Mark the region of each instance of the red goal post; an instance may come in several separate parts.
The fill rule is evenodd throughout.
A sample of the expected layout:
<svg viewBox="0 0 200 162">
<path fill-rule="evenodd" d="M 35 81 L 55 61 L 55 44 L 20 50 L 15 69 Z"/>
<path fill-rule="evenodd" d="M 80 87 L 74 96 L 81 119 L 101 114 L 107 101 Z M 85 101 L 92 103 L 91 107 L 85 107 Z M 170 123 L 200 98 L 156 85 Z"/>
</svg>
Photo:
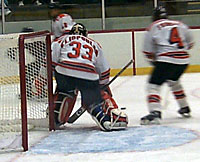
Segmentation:
<svg viewBox="0 0 200 162">
<path fill-rule="evenodd" d="M 40 32 L 12 34 L 8 34 L 0 36 L 0 52 L 1 58 L 0 73 L 0 130 L 0 150 L 10 148 L 12 148 L 11 144 L 16 143 L 16 137 L 20 137 L 21 139 L 18 145 L 22 145 L 24 151 L 28 151 L 28 132 L 36 128 L 46 128 L 50 130 L 54 130 L 53 107 L 53 84 L 52 79 L 51 56 L 51 36 L 49 31 L 42 31 Z M 7 139 L 8 143 L 4 144 Z"/>
<path fill-rule="evenodd" d="M 22 128 L 22 143 L 24 150 L 28 150 L 28 136 L 27 131 L 28 133 L 27 122 L 27 110 L 26 85 L 25 60 L 25 45 L 24 47 L 25 40 L 29 40 L 35 38 L 45 37 L 46 49 L 46 62 L 47 78 L 48 100 L 49 114 L 52 114 L 50 115 L 49 116 L 49 129 L 50 131 L 54 129 L 53 112 L 53 90 L 52 75 L 52 71 L 51 64 L 52 66 L 51 59 L 51 37 L 49 32 L 47 31 L 43 31 L 41 32 L 37 32 L 29 34 L 24 34 L 19 36 L 19 50 L 20 58 L 19 56 L 20 68 L 20 82 L 21 100 Z"/>
</svg>

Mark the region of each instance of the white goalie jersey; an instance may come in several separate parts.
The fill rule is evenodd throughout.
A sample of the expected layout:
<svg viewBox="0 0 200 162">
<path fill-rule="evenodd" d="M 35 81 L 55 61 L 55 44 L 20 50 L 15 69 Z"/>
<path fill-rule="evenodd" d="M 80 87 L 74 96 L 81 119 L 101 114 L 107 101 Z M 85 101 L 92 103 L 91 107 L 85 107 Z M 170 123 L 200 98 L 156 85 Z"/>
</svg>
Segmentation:
<svg viewBox="0 0 200 162">
<path fill-rule="evenodd" d="M 189 62 L 189 56 L 188 51 L 193 45 L 193 38 L 189 29 L 187 25 L 186 25 L 181 22 L 172 20 L 165 19 L 161 19 L 152 23 L 147 30 L 146 34 L 145 35 L 143 48 L 143 52 L 148 60 L 149 61 L 156 61 L 172 63 L 177 64 L 188 64 Z"/>
<path fill-rule="evenodd" d="M 70 76 L 84 79 L 93 80 L 100 80 L 100 84 L 107 84 L 109 80 L 110 72 L 110 68 L 108 63 L 104 57 L 103 54 L 102 49 L 98 43 L 91 39 L 80 35 L 63 35 L 57 39 L 56 38 L 52 44 L 52 60 L 56 70 L 59 73 Z"/>
</svg>

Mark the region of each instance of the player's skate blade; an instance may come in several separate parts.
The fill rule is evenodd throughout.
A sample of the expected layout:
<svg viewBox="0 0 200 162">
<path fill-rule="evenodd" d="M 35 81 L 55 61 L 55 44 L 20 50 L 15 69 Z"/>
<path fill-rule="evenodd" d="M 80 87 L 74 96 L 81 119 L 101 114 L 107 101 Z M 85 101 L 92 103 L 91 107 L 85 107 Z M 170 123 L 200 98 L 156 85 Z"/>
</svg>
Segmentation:
<svg viewBox="0 0 200 162">
<path fill-rule="evenodd" d="M 152 112 L 148 115 L 145 116 L 141 118 L 140 124 L 143 125 L 156 125 L 160 124 L 161 118 L 161 112 L 159 111 L 154 111 Z"/>
</svg>

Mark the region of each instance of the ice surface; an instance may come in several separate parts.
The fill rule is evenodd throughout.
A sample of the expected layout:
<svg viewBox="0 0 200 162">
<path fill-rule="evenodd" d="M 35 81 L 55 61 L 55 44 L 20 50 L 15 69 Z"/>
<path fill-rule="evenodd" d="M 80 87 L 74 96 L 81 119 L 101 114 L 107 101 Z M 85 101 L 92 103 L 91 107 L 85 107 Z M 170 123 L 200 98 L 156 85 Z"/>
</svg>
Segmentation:
<svg viewBox="0 0 200 162">
<path fill-rule="evenodd" d="M 148 113 L 146 102 L 146 82 L 149 76 L 136 76 L 120 77 L 112 83 L 111 87 L 115 99 L 120 107 L 126 107 L 125 111 L 129 117 L 129 126 L 127 130 L 114 132 L 101 132 L 95 123 L 87 113 L 83 114 L 74 124 L 70 124 L 63 130 L 52 132 L 43 131 L 31 132 L 29 136 L 29 143 L 31 147 L 28 152 L 18 152 L 20 151 L 1 153 L 0 156 L 0 161 L 25 162 L 45 161 L 52 162 L 108 162 L 112 161 L 129 162 L 200 162 L 200 142 L 199 138 L 200 126 L 200 113 L 199 109 L 200 101 L 200 73 L 191 73 L 189 74 L 184 74 L 181 79 L 192 111 L 192 118 L 184 119 L 178 116 L 177 111 L 179 108 L 172 95 L 168 91 L 168 87 L 163 87 L 161 94 L 165 98 L 163 104 L 165 105 L 162 111 L 162 123 L 158 126 L 140 126 L 140 118 Z M 77 103 L 76 108 L 80 106 L 80 97 Z"/>
</svg>

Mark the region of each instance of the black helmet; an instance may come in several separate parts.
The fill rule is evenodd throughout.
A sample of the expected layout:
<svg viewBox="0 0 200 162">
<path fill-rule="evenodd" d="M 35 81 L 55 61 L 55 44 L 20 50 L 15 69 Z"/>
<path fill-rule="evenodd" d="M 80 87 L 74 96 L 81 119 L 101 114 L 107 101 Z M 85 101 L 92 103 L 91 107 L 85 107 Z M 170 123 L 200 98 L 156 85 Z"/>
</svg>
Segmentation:
<svg viewBox="0 0 200 162">
<path fill-rule="evenodd" d="M 163 6 L 160 6 L 156 7 L 153 11 L 153 16 L 152 17 L 153 21 L 155 21 L 161 19 L 167 19 L 168 16 L 166 10 Z"/>
<path fill-rule="evenodd" d="M 86 28 L 83 24 L 79 23 L 75 23 L 77 24 L 73 25 L 72 30 L 71 28 L 70 34 L 75 35 L 82 35 L 87 37 L 88 33 L 88 32 Z"/>
</svg>

